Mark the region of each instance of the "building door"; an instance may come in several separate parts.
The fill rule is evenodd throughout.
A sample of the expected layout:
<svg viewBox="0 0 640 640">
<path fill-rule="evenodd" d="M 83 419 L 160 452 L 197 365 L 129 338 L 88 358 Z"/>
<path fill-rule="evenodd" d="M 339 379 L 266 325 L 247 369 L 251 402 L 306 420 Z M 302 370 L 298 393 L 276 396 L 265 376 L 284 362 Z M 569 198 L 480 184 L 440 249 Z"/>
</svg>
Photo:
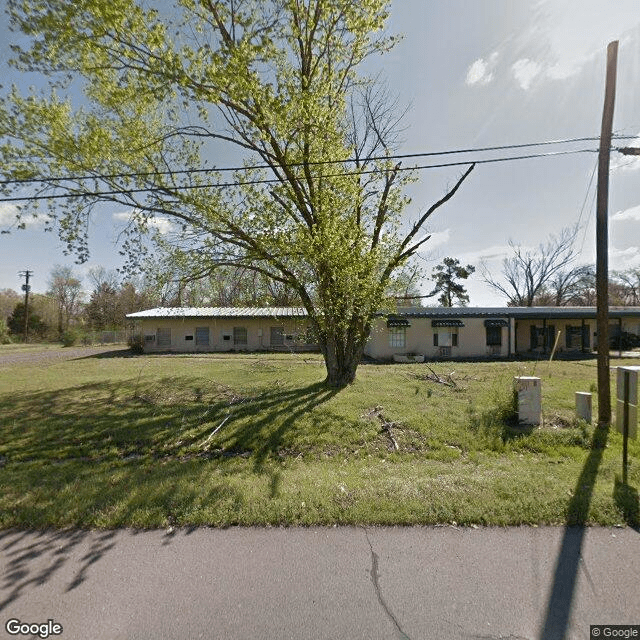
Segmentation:
<svg viewBox="0 0 640 640">
<path fill-rule="evenodd" d="M 171 328 L 158 328 L 156 333 L 157 341 L 157 347 L 166 347 L 171 346 Z"/>
<path fill-rule="evenodd" d="M 279 347 L 284 346 L 284 331 L 283 327 L 270 327 L 270 346 L 275 347 Z"/>
<path fill-rule="evenodd" d="M 209 327 L 196 327 L 196 346 L 209 346 L 210 341 L 209 332 Z"/>
</svg>

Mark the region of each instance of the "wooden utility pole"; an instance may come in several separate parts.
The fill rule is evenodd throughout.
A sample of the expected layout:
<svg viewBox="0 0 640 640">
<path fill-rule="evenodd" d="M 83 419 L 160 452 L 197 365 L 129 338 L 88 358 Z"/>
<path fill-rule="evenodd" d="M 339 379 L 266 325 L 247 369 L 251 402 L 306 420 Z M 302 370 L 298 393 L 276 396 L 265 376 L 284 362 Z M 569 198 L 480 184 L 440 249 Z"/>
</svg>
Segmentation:
<svg viewBox="0 0 640 640">
<path fill-rule="evenodd" d="M 598 405 L 598 426 L 605 428 L 609 426 L 611 418 L 609 351 L 608 251 L 608 193 L 610 153 L 616 84 L 618 40 L 610 43 L 607 48 L 607 61 L 605 95 L 600 139 L 598 173 L 596 231 L 596 282 L 597 304 L 597 334 L 598 340 L 597 361 Z"/>
<path fill-rule="evenodd" d="M 23 330 L 25 344 L 28 342 L 28 302 L 30 289 L 29 280 L 31 275 L 33 275 L 33 272 L 29 270 L 26 270 L 18 273 L 20 277 L 24 277 L 26 281 L 22 288 L 25 293 L 25 300 L 24 325 Z"/>
</svg>

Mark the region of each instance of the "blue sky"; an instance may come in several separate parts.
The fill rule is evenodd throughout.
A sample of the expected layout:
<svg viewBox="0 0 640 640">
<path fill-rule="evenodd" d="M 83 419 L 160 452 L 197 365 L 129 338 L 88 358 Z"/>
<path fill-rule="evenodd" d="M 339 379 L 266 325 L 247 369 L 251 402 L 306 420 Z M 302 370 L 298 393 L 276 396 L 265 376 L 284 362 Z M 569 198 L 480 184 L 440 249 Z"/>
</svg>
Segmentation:
<svg viewBox="0 0 640 640">
<path fill-rule="evenodd" d="M 599 135 L 602 113 L 607 42 L 620 40 L 614 132 L 640 137 L 640 9 L 637 0 L 617 0 L 611 3 L 592 0 L 394 0 L 388 29 L 405 37 L 389 55 L 370 61 L 368 70 L 384 77 L 401 105 L 409 105 L 401 154 L 513 144 Z M 496 273 L 511 241 L 533 248 L 564 227 L 580 222 L 582 228 L 578 241 L 582 262 L 593 262 L 595 255 L 595 177 L 589 187 L 598 154 L 578 154 L 478 166 L 456 196 L 433 216 L 428 230 L 433 234 L 422 255 L 427 273 L 446 255 L 479 266 L 482 260 Z M 613 153 L 610 183 L 610 268 L 616 269 L 640 268 L 640 160 Z M 61 242 L 34 225 L 24 231 L 0 236 L 0 287 L 20 288 L 19 270 L 34 270 L 33 290 L 45 291 L 49 271 L 54 264 L 73 264 L 73 257 L 64 256 Z M 105 208 L 94 220 L 91 236 L 91 262 L 75 267 L 80 275 L 96 264 L 111 268 L 120 265 L 115 243 L 127 212 Z M 413 219 L 456 181 L 460 168 L 420 171 L 420 181 L 411 187 L 412 202 L 406 214 Z M 506 300 L 491 292 L 476 273 L 468 283 L 472 305 L 504 304 Z M 24 81 L 7 68 L 6 16 L 2 16 L 0 64 L 4 81 Z M 13 214 L 11 206 L 0 203 L 0 227 L 6 226 Z M 597 148 L 597 142 L 577 144 L 574 148 Z M 488 152 L 473 157 L 492 157 Z"/>
</svg>

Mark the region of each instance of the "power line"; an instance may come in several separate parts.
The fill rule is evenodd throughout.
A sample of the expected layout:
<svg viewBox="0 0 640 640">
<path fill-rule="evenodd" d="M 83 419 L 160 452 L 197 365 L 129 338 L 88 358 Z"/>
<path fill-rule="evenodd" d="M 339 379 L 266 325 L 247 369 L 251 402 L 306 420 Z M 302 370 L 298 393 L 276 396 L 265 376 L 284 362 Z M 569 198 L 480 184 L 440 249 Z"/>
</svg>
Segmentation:
<svg viewBox="0 0 640 640">
<path fill-rule="evenodd" d="M 580 137 L 507 145 L 501 145 L 463 149 L 378 156 L 371 156 L 364 158 L 352 158 L 337 160 L 323 160 L 293 163 L 280 166 L 293 168 L 303 166 L 316 166 L 334 164 L 345 164 L 357 162 L 381 161 L 386 160 L 399 160 L 424 157 L 433 157 L 440 156 L 524 148 L 593 141 L 598 141 L 599 137 Z M 121 173 L 111 174 L 90 174 L 77 176 L 32 178 L 1 180 L 0 185 L 46 182 L 78 181 L 96 179 L 132 178 L 150 176 L 171 176 L 185 174 L 233 172 L 272 168 L 267 164 L 258 164 L 258 165 L 215 168 L 183 169 L 177 170 Z M 624 135 L 614 135 L 614 139 L 633 139 L 638 136 Z"/>
<path fill-rule="evenodd" d="M 13 197 L 0 198 L 0 202 L 36 201 L 80 197 L 110 196 L 124 194 L 164 192 L 168 193 L 179 191 L 208 188 L 229 188 L 239 186 L 279 183 L 283 180 L 273 178 L 267 179 L 191 185 L 185 185 L 169 187 L 151 187 L 132 189 L 123 188 L 115 190 L 87 192 L 79 191 L 62 194 L 55 194 L 35 196 Z M 394 170 L 399 172 L 442 168 L 475 164 L 485 164 L 501 162 L 584 153 L 598 153 L 598 149 L 581 149 L 562 151 L 485 159 L 461 161 L 428 165 L 420 165 L 409 167 L 399 167 Z M 377 170 L 365 170 L 323 175 L 324 178 L 367 175 L 380 172 Z"/>
</svg>

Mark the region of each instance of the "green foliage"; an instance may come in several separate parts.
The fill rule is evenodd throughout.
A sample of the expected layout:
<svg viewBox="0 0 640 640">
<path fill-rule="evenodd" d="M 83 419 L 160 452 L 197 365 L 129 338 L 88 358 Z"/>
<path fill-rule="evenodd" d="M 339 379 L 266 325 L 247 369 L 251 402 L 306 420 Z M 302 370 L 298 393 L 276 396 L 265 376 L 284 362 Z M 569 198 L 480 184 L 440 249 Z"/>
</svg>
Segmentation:
<svg viewBox="0 0 640 640">
<path fill-rule="evenodd" d="M 48 73 L 60 83 L 49 93 L 22 95 L 13 88 L 0 103 L 0 130 L 12 132 L 0 145 L 0 159 L 6 179 L 51 175 L 67 177 L 80 198 L 58 199 L 47 211 L 67 245 L 84 261 L 88 256 L 88 214 L 103 200 L 114 200 L 132 212 L 122 246 L 132 268 L 143 264 L 151 243 L 192 279 L 223 265 L 250 269 L 294 292 L 308 312 L 325 358 L 328 382 L 339 387 L 352 381 L 370 329 L 372 315 L 380 309 L 391 277 L 428 239 L 421 230 L 432 212 L 453 196 L 472 166 L 440 201 L 427 209 L 406 232 L 401 230 L 401 217 L 407 202 L 403 188 L 414 178 L 389 159 L 396 140 L 387 95 L 359 71 L 368 57 L 388 51 L 397 40 L 385 34 L 389 0 L 314 0 L 304 3 L 269 0 L 179 2 L 168 22 L 164 5 L 131 0 L 70 2 L 10 0 L 11 25 L 27 37 L 28 45 L 16 49 L 15 67 Z M 225 143 L 244 152 L 245 169 L 234 174 L 186 173 L 181 169 L 204 169 L 203 152 L 209 143 Z M 56 88 L 68 85 L 67 72 L 84 94 L 82 109 L 59 96 Z M 95 179 L 85 181 L 74 178 L 88 166 Z"/>
<path fill-rule="evenodd" d="M 435 286 L 431 295 L 441 294 L 438 300 L 443 307 L 451 307 L 456 299 L 460 305 L 465 306 L 469 301 L 469 297 L 463 284 L 457 280 L 466 280 L 469 276 L 475 272 L 475 267 L 471 265 L 462 266 L 458 259 L 446 257 L 441 264 L 436 266 L 432 273 L 432 277 L 435 282 Z"/>
<path fill-rule="evenodd" d="M 79 341 L 80 337 L 77 331 L 73 330 L 66 330 L 61 337 L 61 341 L 64 347 L 68 347 L 73 346 Z"/>
<path fill-rule="evenodd" d="M 127 343 L 131 351 L 135 354 L 140 354 L 144 353 L 144 337 L 140 334 L 135 334 L 128 337 Z"/>
<path fill-rule="evenodd" d="M 7 322 L 8 328 L 11 334 L 19 336 L 24 335 L 25 306 L 23 302 L 17 304 Z M 28 328 L 29 336 L 35 338 L 43 338 L 47 331 L 47 325 L 41 320 L 39 315 L 33 311 L 31 305 L 29 305 L 28 324 Z"/>
<path fill-rule="evenodd" d="M 12 342 L 7 324 L 4 319 L 0 319 L 0 344 L 4 345 L 9 344 Z"/>
</svg>

